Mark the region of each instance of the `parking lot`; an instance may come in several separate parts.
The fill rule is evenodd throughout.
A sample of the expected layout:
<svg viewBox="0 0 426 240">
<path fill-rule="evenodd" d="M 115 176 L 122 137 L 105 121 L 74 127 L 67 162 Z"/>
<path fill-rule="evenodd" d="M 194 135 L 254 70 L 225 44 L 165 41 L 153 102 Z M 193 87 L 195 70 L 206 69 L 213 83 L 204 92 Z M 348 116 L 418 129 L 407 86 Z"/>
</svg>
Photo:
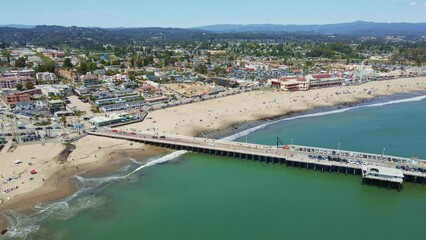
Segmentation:
<svg viewBox="0 0 426 240">
<path fill-rule="evenodd" d="M 371 154 L 355 152 L 340 150 L 327 149 L 306 147 L 302 146 L 292 146 L 295 151 L 307 153 L 309 158 L 315 160 L 319 160 L 346 163 L 358 165 L 373 165 L 377 166 L 381 165 L 385 165 L 389 167 L 394 167 L 398 169 L 415 172 L 419 172 L 426 173 L 426 167 L 419 166 L 415 160 L 409 158 L 405 158 L 385 155 Z"/>
</svg>

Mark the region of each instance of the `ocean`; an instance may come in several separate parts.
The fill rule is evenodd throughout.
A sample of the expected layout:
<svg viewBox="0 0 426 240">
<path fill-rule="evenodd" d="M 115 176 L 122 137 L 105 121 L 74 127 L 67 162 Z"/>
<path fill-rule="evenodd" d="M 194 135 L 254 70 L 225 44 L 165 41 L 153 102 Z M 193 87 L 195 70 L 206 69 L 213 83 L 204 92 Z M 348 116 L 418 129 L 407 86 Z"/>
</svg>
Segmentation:
<svg viewBox="0 0 426 240">
<path fill-rule="evenodd" d="M 426 212 L 426 186 L 406 182 L 401 192 L 361 184 L 361 176 L 318 172 L 311 170 L 287 167 L 238 159 L 179 151 L 152 161 L 147 165 L 138 164 L 138 159 L 131 159 L 126 167 L 105 178 L 76 177 L 75 182 L 79 190 L 76 194 L 58 202 L 36 206 L 39 212 L 29 216 L 9 211 L 7 215 L 12 228 L 8 234 L 8 238 L 48 239 L 272 239 L 423 239 L 423 227 L 422 214 Z M 285 143 L 333 148 L 368 152 L 381 154 L 384 148 L 387 154 L 426 159 L 426 96 L 422 93 L 385 97 L 346 108 L 325 109 L 260 124 L 253 128 L 247 129 L 225 138 L 236 141 L 275 145 L 277 136 Z"/>
</svg>

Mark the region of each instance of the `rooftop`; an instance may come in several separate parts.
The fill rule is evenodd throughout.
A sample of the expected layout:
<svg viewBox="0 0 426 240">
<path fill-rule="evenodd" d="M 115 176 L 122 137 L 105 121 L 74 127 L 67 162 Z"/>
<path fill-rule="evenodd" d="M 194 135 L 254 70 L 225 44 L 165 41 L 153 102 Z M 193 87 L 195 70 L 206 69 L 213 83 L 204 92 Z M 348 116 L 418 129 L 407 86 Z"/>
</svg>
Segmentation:
<svg viewBox="0 0 426 240">
<path fill-rule="evenodd" d="M 362 166 L 362 174 L 364 178 L 381 180 L 382 181 L 386 181 L 402 183 L 403 181 L 404 176 L 401 170 L 400 169 L 384 167 L 380 166 Z"/>
</svg>

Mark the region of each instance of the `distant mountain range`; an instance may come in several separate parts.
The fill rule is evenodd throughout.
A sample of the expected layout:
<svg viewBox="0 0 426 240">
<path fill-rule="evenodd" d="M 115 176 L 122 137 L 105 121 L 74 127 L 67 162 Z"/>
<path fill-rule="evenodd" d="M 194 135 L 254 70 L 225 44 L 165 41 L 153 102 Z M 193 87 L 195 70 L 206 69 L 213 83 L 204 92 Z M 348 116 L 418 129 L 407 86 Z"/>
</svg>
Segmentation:
<svg viewBox="0 0 426 240">
<path fill-rule="evenodd" d="M 312 32 L 326 34 L 332 34 L 353 35 L 358 36 L 363 35 L 376 36 L 395 35 L 418 36 L 426 35 L 426 23 L 381 23 L 361 21 L 355 21 L 357 22 L 319 25 L 290 25 L 268 24 L 251 24 L 247 25 L 231 24 L 213 25 L 190 28 L 186 30 L 196 30 L 207 31 L 213 33 L 235 33 L 258 32 L 262 33 L 281 32 Z M 123 31 L 139 29 L 153 30 L 157 31 L 162 29 L 166 30 L 171 29 L 177 30 L 179 28 L 125 28 L 127 27 L 113 28 L 86 27 L 89 28 L 94 28 L 110 30 L 119 30 Z M 0 25 L 0 27 L 4 27 L 24 29 L 31 29 L 37 27 L 32 25 L 9 24 L 5 25 Z M 184 32 L 184 29 L 179 30 Z"/>
<path fill-rule="evenodd" d="M 237 39 L 250 40 L 279 40 L 283 41 L 300 40 L 327 41 L 335 40 L 342 41 L 353 39 L 363 35 L 371 36 L 402 35 L 417 39 L 422 36 L 426 36 L 426 23 L 378 23 L 357 21 L 359 22 L 337 24 L 315 25 L 284 25 L 264 24 L 242 25 L 216 25 L 193 28 L 162 28 L 158 27 L 144 28 L 107 28 L 91 27 L 37 26 L 11 24 L 7 25 L 0 25 L 0 43 L 11 43 L 15 42 L 23 44 L 32 43 L 49 46 L 58 45 L 67 45 L 75 47 L 95 47 L 99 48 L 104 44 L 126 45 L 131 44 L 169 42 L 183 41 L 181 42 Z M 328 34 L 334 34 L 335 38 L 329 38 Z"/>
<path fill-rule="evenodd" d="M 48 26 L 43 25 L 29 28 L 28 26 L 24 28 L 20 27 L 0 27 L 0 42 L 11 43 L 15 42 L 21 44 L 32 43 L 46 46 L 63 45 L 67 45 L 75 47 L 85 47 L 94 48 L 99 47 L 105 44 L 126 45 L 148 41 L 189 41 L 195 39 L 200 41 L 217 34 L 211 34 L 203 35 L 205 31 L 199 30 L 168 28 L 116 28 L 112 29 L 91 27 L 78 27 Z"/>
<path fill-rule="evenodd" d="M 333 24 L 315 25 L 289 25 L 267 24 L 234 25 L 230 24 L 220 25 L 212 25 L 193 28 L 195 29 L 208 31 L 216 33 L 266 32 L 313 32 L 327 34 L 332 34 L 353 35 L 358 36 L 363 35 L 376 36 L 395 35 L 418 36 L 426 35 L 426 23 L 380 23 L 361 21 L 356 21 L 358 22 Z"/>
<path fill-rule="evenodd" d="M 32 28 L 36 27 L 33 25 L 29 25 L 15 24 L 6 24 L 4 25 L 0 25 L 0 27 L 4 27 L 17 28 L 26 29 Z"/>
<path fill-rule="evenodd" d="M 103 29 L 113 31 L 129 31 L 142 30 L 147 31 L 151 30 L 158 31 L 167 31 L 172 30 L 177 31 L 192 30 L 205 31 L 218 34 L 223 33 L 245 33 L 249 32 L 266 33 L 295 32 L 311 32 L 325 34 L 337 34 L 355 36 L 365 35 L 374 36 L 396 35 L 415 36 L 426 36 L 426 23 L 382 23 L 362 21 L 355 21 L 357 22 L 316 25 L 291 25 L 269 24 L 251 24 L 247 25 L 231 24 L 213 25 L 190 28 L 183 29 L 175 28 L 145 27 L 137 28 L 130 28 L 122 27 L 112 28 L 86 27 L 84 28 L 97 29 Z M 6 25 L 0 25 L 0 27 L 5 27 L 23 29 L 31 29 L 37 27 L 33 25 L 8 24 Z"/>
<path fill-rule="evenodd" d="M 0 27 L 0 47 L 6 43 L 18 43 L 23 45 L 29 43 L 45 46 L 53 46 L 64 45 L 94 49 L 102 49 L 102 45 L 108 44 L 119 45 L 148 44 L 164 44 L 174 42 L 207 41 L 216 40 L 281 40 L 285 41 L 300 40 L 327 41 L 331 40 L 325 34 L 297 32 L 293 33 L 276 33 L 272 32 L 258 33 L 216 33 L 208 31 L 196 29 L 166 28 L 108 28 L 86 27 L 78 27 L 48 26 L 44 25 L 24 28 L 10 27 Z M 346 40 L 352 37 L 343 36 L 338 36 L 335 40 Z"/>
</svg>

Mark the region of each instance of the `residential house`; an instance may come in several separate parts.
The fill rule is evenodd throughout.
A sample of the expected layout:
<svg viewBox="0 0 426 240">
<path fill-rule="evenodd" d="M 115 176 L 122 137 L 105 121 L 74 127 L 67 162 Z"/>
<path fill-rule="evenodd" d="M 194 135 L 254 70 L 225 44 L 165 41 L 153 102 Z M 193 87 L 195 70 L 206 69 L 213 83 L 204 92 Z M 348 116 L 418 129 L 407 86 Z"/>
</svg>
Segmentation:
<svg viewBox="0 0 426 240">
<path fill-rule="evenodd" d="M 97 76 L 95 75 L 89 74 L 87 74 L 80 77 L 80 79 L 81 83 L 85 86 L 87 86 L 96 85 L 100 83 L 100 82 Z"/>
<path fill-rule="evenodd" d="M 47 96 L 56 96 L 58 97 L 63 96 L 69 94 L 71 94 L 72 90 L 72 88 L 66 85 L 39 85 L 35 87 L 41 90 L 42 94 L 46 95 Z"/>
<path fill-rule="evenodd" d="M 23 102 L 19 102 L 15 104 L 15 108 L 13 109 L 18 110 L 29 110 L 34 109 L 35 105 L 34 106 L 34 101 L 25 101 Z"/>
<path fill-rule="evenodd" d="M 80 86 L 74 89 L 74 90 L 76 94 L 80 96 L 89 94 L 90 93 L 89 88 L 82 86 Z"/>
<path fill-rule="evenodd" d="M 9 89 L 16 88 L 17 83 L 18 84 L 21 84 L 23 87 L 28 82 L 32 83 L 34 86 L 36 83 L 36 82 L 34 78 L 25 76 L 15 76 L 11 77 L 0 77 L 0 89 Z"/>
<path fill-rule="evenodd" d="M 4 77 L 15 77 L 19 76 L 26 77 L 34 77 L 35 75 L 35 71 L 31 69 L 25 69 L 23 70 L 14 70 L 0 74 Z"/>
<path fill-rule="evenodd" d="M 62 69 L 58 69 L 60 70 L 55 71 L 58 76 L 65 79 L 73 81 L 78 81 L 78 75 L 76 71 L 72 70 Z"/>
<path fill-rule="evenodd" d="M 46 72 L 38 72 L 40 73 L 36 73 L 36 79 L 44 82 L 49 84 L 53 84 L 58 82 L 58 78 L 54 73 Z"/>
<path fill-rule="evenodd" d="M 49 100 L 48 103 L 48 107 L 52 113 L 54 113 L 60 111 L 64 111 L 66 110 L 65 105 L 65 103 L 61 100 Z"/>
</svg>

